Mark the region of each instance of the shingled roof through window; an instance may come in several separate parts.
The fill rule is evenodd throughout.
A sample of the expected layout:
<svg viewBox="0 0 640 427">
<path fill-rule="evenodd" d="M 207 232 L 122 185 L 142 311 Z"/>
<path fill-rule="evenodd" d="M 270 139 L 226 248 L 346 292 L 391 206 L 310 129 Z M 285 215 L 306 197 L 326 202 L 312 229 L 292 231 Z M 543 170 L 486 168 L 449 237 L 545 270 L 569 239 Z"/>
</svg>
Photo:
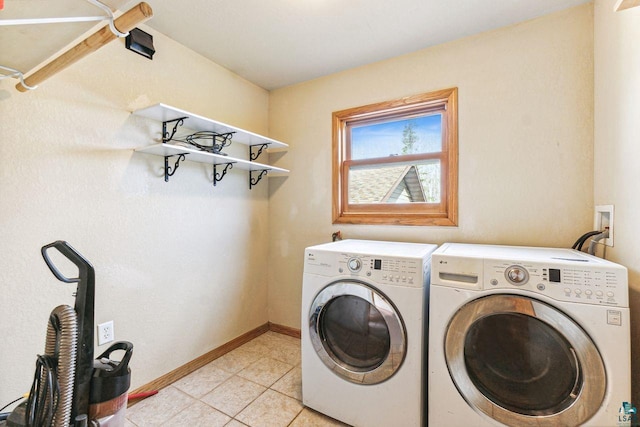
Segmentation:
<svg viewBox="0 0 640 427">
<path fill-rule="evenodd" d="M 349 176 L 349 203 L 353 204 L 376 203 L 394 203 L 425 202 L 426 198 L 421 184 L 418 171 L 415 165 L 410 166 L 384 167 L 374 167 L 351 169 Z"/>
</svg>

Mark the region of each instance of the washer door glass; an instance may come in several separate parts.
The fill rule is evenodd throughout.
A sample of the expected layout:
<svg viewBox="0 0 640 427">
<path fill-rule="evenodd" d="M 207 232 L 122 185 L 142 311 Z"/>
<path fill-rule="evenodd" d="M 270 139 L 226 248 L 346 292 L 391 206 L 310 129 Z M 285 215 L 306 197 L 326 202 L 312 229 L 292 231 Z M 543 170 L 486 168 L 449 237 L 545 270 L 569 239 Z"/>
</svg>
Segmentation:
<svg viewBox="0 0 640 427">
<path fill-rule="evenodd" d="M 590 338 L 575 322 L 558 310 L 540 301 L 515 295 L 494 295 L 475 300 L 462 307 L 453 318 L 446 333 L 445 352 L 449 371 L 459 391 L 470 404 L 495 419 L 509 425 L 535 426 L 548 425 L 576 425 L 588 420 L 599 408 L 604 398 L 606 383 L 604 367 L 600 354 Z"/>
<path fill-rule="evenodd" d="M 404 358 L 406 346 L 405 328 L 399 315 L 387 298 L 378 291 L 360 282 L 350 282 L 342 281 L 331 284 L 318 293 L 311 306 L 309 329 L 311 340 L 315 350 L 325 365 L 338 375 L 352 382 L 364 384 L 376 384 L 389 378 L 397 371 Z"/>
</svg>

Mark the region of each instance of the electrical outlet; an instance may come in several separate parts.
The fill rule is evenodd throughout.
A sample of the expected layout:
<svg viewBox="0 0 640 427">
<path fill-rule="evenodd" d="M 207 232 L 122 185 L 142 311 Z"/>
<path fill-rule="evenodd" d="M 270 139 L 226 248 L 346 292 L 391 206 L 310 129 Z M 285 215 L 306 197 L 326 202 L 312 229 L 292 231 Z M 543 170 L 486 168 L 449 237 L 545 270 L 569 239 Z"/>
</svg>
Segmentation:
<svg viewBox="0 0 640 427">
<path fill-rule="evenodd" d="M 594 228 L 596 230 L 603 230 L 608 228 L 609 232 L 609 237 L 601 241 L 607 246 L 614 246 L 614 205 L 598 205 L 595 207 Z"/>
<path fill-rule="evenodd" d="M 98 325 L 97 330 L 98 328 L 98 345 L 102 345 L 114 341 L 115 337 L 114 332 L 114 325 L 113 321 L 109 321 Z"/>
</svg>

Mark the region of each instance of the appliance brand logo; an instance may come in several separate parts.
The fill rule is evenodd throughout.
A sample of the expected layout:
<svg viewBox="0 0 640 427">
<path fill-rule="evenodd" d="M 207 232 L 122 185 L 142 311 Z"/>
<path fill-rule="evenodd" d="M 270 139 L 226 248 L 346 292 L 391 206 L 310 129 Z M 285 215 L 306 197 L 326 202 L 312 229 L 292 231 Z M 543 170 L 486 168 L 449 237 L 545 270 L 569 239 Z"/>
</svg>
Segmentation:
<svg viewBox="0 0 640 427">
<path fill-rule="evenodd" d="M 629 402 L 623 402 L 618 412 L 618 425 L 623 426 L 636 426 L 640 425 L 638 422 L 637 413 L 637 409 Z"/>
</svg>

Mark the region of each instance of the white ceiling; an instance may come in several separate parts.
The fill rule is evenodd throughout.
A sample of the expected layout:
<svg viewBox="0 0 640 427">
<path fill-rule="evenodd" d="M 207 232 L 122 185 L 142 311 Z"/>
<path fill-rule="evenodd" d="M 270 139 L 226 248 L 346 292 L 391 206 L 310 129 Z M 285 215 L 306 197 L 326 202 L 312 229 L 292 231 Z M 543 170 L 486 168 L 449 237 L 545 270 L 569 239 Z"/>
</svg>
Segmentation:
<svg viewBox="0 0 640 427">
<path fill-rule="evenodd" d="M 164 34 L 265 89 L 271 90 L 392 57 L 481 32 L 513 24 L 584 3 L 592 0 L 182 0 L 147 0 L 153 9 L 154 17 L 145 24 Z M 43 26 L 0 27 L 0 65 L 17 68 L 26 73 L 34 66 L 48 57 L 85 30 L 66 24 L 48 24 Z M 81 16 L 94 7 L 83 0 L 5 0 L 4 10 L 0 11 L 0 19 L 15 19 L 20 17 Z M 133 0 L 109 0 L 104 2 L 125 11 L 140 1 Z"/>
<path fill-rule="evenodd" d="M 289 85 L 418 50 L 430 46 L 489 30 L 513 24 L 584 3 L 591 0 L 185 0 L 179 3 L 174 0 L 148 0 L 154 11 L 154 18 L 147 22 L 148 25 L 267 90 Z"/>
</svg>

